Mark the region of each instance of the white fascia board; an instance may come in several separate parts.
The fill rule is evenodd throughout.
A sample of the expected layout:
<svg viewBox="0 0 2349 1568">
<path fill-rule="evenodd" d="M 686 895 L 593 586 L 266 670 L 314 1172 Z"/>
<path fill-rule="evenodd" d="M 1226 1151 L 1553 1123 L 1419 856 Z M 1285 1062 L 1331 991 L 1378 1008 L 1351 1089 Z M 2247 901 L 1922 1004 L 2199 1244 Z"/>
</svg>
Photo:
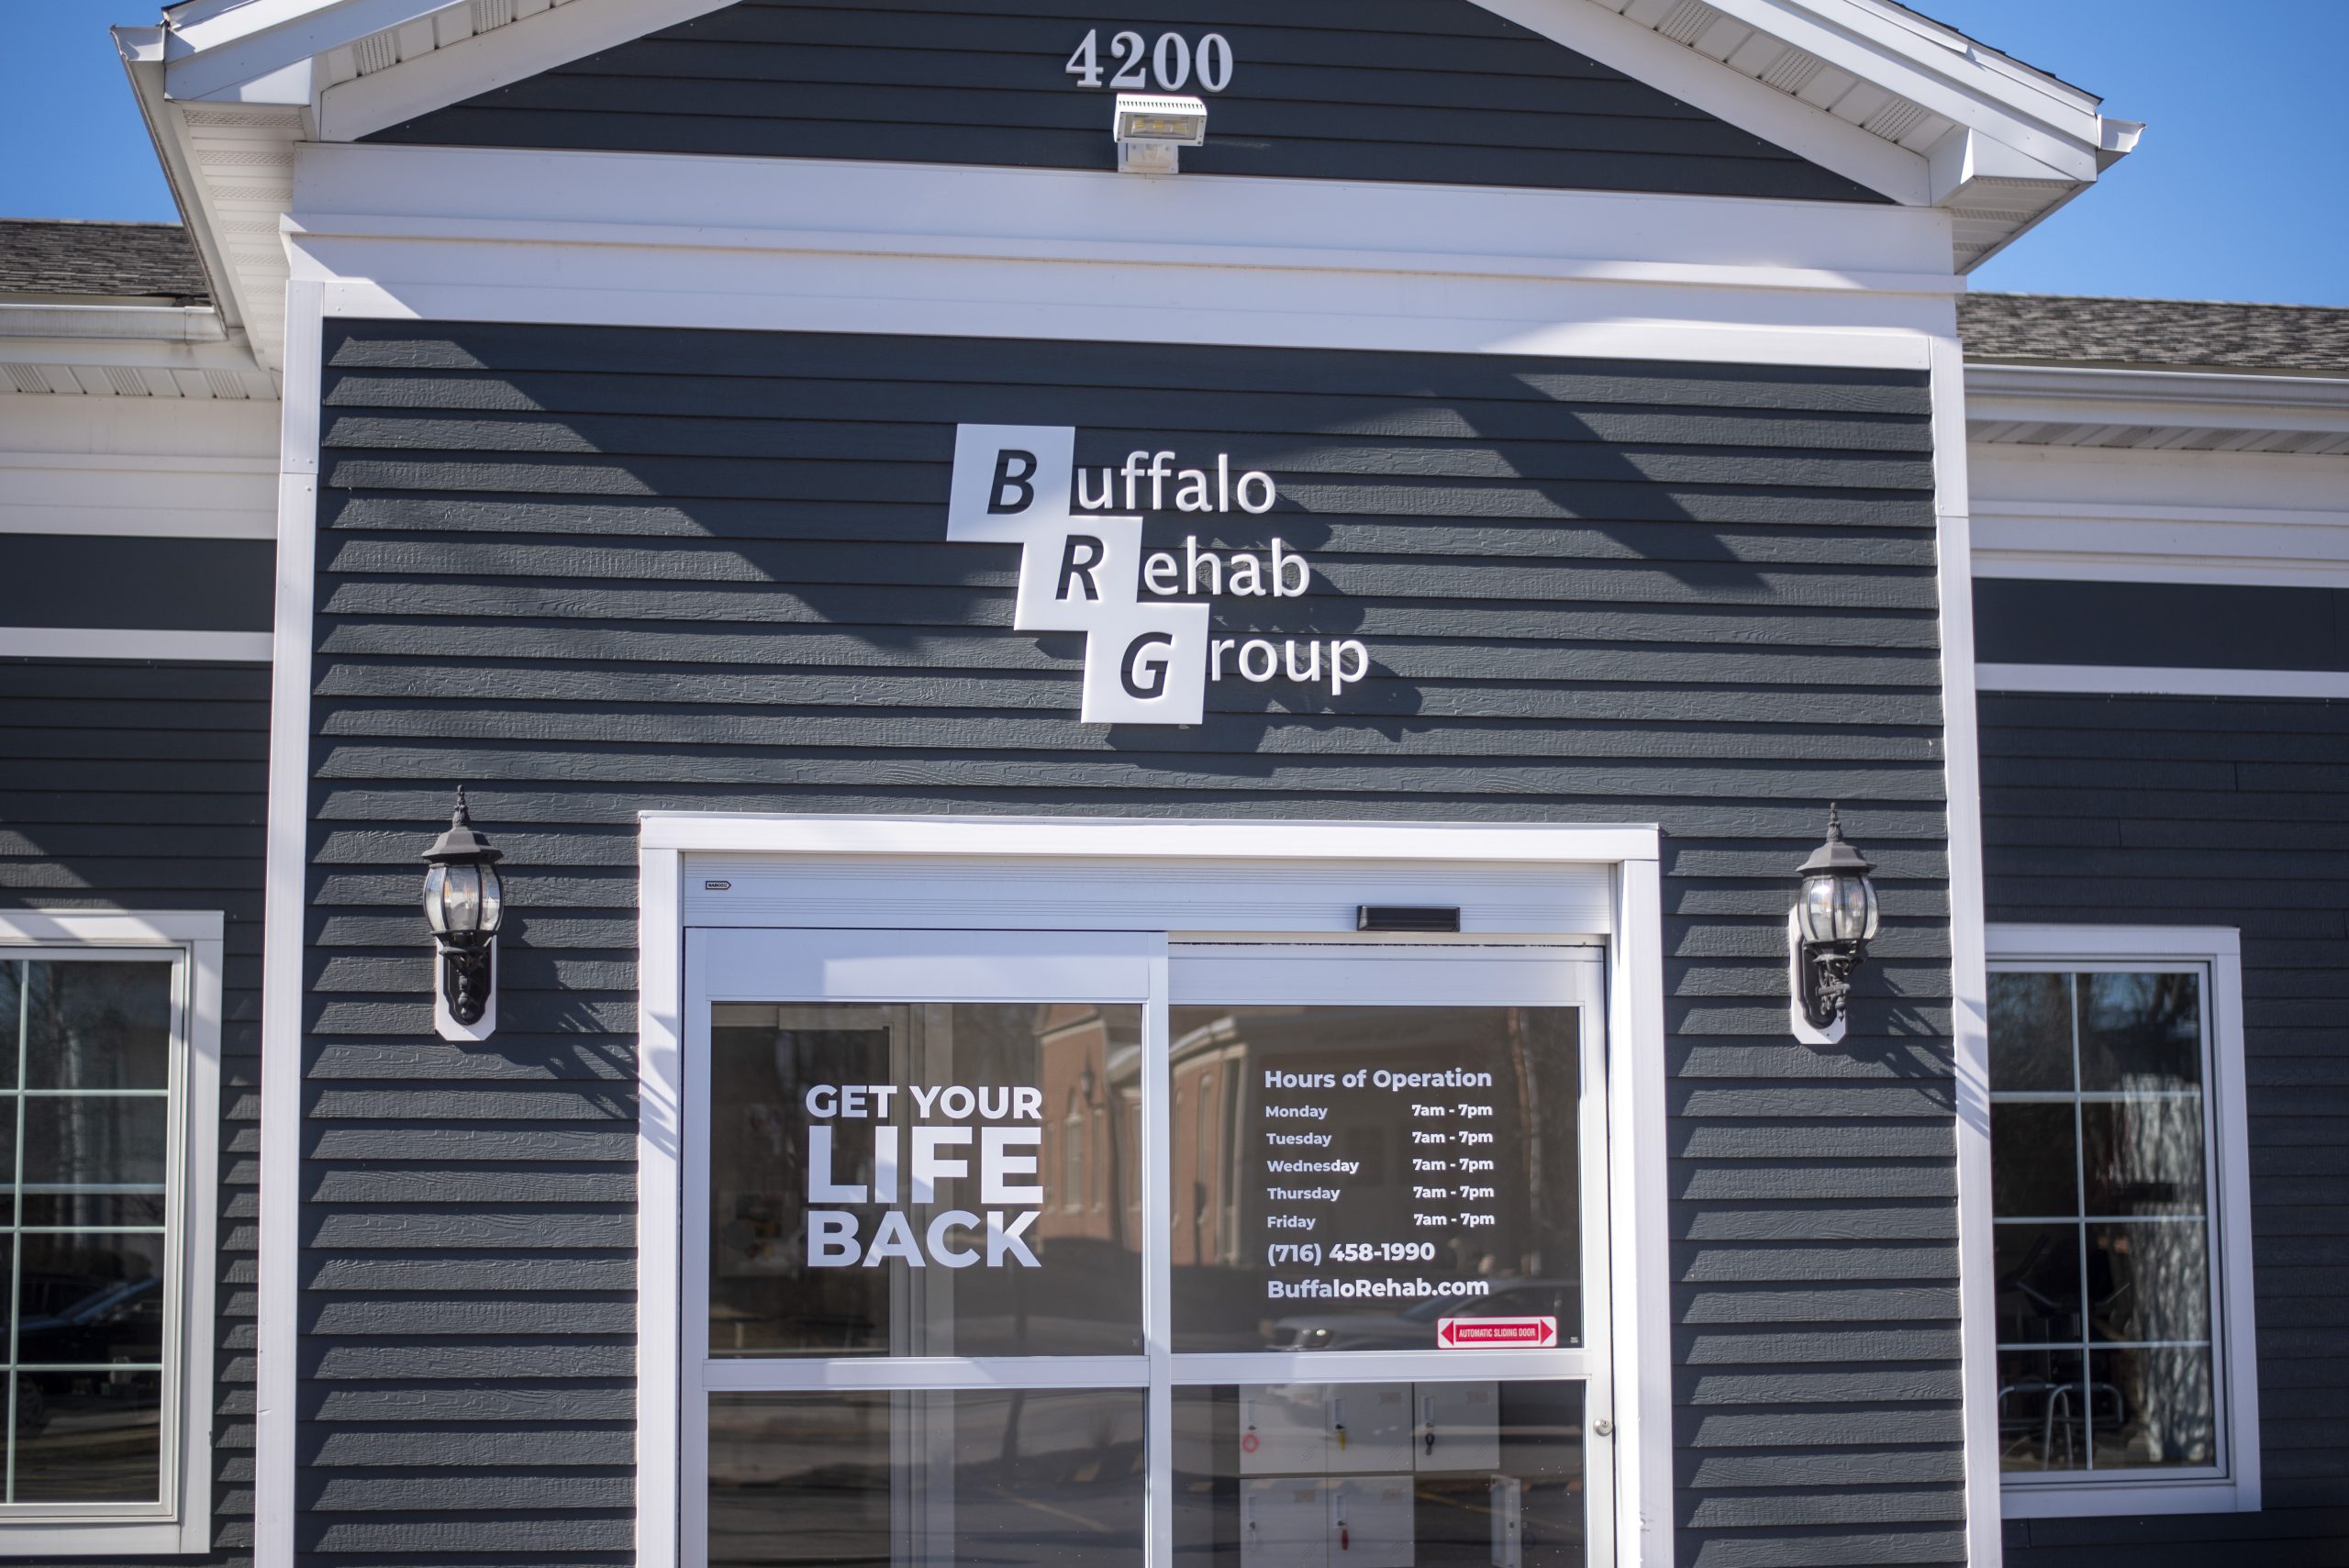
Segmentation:
<svg viewBox="0 0 2349 1568">
<path fill-rule="evenodd" d="M 563 64 L 725 7 L 735 0 L 573 0 L 569 3 L 328 88 L 319 102 L 320 137 L 328 141 L 351 141 L 449 105 L 460 103 Z"/>
<path fill-rule="evenodd" d="M 2004 71 L 1987 70 L 1982 55 L 1957 51 L 1887 25 L 1881 10 L 1843 0 L 1709 0 L 1714 8 L 1958 124 L 1986 131 L 1998 140 L 2082 183 L 2097 178 L 2104 140 L 2100 116 L 2076 90 L 2048 91 L 2061 84 L 2024 83 Z"/>
<path fill-rule="evenodd" d="M 1977 420 L 2025 420 L 2293 431 L 2349 432 L 2349 378 L 2043 366 L 1974 364 L 1966 373 L 1969 417 Z"/>
<path fill-rule="evenodd" d="M 1925 157 L 1793 97 L 1587 0 L 1476 0 L 1486 9 L 1905 205 L 1928 206 L 1933 198 Z M 1833 204 L 1809 204 L 1814 211 Z"/>
<path fill-rule="evenodd" d="M 157 339 L 15 337 L 0 331 L 0 361 L 22 364 L 100 367 L 106 366 L 195 373 L 216 372 L 257 375 L 262 369 L 244 342 L 178 342 Z"/>
<path fill-rule="evenodd" d="M 173 15 L 166 29 L 166 90 L 173 100 L 208 99 L 306 61 L 328 50 L 448 8 L 453 0 L 248 0 L 242 5 Z"/>
<path fill-rule="evenodd" d="M 241 328 L 245 319 L 234 269 L 228 261 L 210 217 L 201 201 L 202 184 L 184 125 L 168 100 L 164 61 L 170 36 L 163 28 L 115 28 L 112 34 L 175 204 L 195 250 L 224 325 L 231 330 Z"/>
<path fill-rule="evenodd" d="M 2024 95 L 2047 99 L 2067 110 L 2095 114 L 2101 101 L 2093 94 L 2045 73 L 1904 6 L 1878 0 L 1850 0 L 1853 8 L 1865 13 L 1865 25 L 1891 36 L 1911 35 L 1966 61 L 1970 66 L 2007 78 Z M 1814 0 L 1797 0 L 1813 10 L 1822 9 Z"/>
</svg>

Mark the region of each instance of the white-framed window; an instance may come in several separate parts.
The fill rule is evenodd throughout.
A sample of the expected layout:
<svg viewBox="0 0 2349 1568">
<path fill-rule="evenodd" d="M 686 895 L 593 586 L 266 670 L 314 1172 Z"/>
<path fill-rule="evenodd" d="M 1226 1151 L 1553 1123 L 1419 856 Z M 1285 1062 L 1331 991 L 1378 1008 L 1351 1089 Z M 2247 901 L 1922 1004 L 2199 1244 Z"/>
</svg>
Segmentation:
<svg viewBox="0 0 2349 1568">
<path fill-rule="evenodd" d="M 1999 1461 L 2008 1518 L 2108 1513 L 2246 1511 L 2260 1506 L 2240 942 L 2233 929 L 1991 925 L 1988 1016 Z"/>
<path fill-rule="evenodd" d="M 0 912 L 0 1283 L 7 1412 L 0 1429 L 0 1558 L 202 1551 L 209 1548 L 217 1077 L 223 919 L 217 913 Z"/>
</svg>

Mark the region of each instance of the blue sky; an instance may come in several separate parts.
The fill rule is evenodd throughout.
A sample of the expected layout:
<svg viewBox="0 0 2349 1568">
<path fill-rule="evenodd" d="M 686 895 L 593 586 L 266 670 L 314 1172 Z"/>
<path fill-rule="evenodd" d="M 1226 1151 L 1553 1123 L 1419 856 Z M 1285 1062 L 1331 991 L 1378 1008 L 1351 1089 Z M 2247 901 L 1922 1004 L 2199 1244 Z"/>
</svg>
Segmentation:
<svg viewBox="0 0 2349 1568">
<path fill-rule="evenodd" d="M 2105 96 L 2109 113 L 2151 124 L 2143 147 L 2084 197 L 1975 274 L 1977 288 L 2349 306 L 2349 180 L 2332 150 L 2340 60 L 2349 56 L 2349 0 L 2245 0 L 2218 7 L 2204 0 L 1911 0 L 1920 8 L 2018 58 Z M 0 143 L 13 154 L 0 165 L 0 216 L 168 220 L 175 215 L 106 29 L 110 21 L 151 22 L 160 9 L 149 0 L 10 0 L 12 50 L 0 58 Z"/>
</svg>

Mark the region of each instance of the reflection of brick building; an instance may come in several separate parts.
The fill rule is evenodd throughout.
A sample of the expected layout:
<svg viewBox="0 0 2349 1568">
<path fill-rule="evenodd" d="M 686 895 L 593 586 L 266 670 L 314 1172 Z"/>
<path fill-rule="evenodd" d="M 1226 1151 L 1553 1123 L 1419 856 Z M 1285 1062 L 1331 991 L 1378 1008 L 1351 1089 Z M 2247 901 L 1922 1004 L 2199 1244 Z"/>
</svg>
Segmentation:
<svg viewBox="0 0 2349 1568">
<path fill-rule="evenodd" d="M 1228 1018 L 1186 1032 L 1173 1046 L 1173 1095 L 1170 1106 L 1173 1198 L 1172 1260 L 1176 1266 L 1238 1262 L 1241 1241 L 1240 1218 L 1248 1149 L 1242 1132 L 1244 1109 L 1250 1103 L 1245 1073 L 1251 1046 L 1234 1033 Z"/>
<path fill-rule="evenodd" d="M 1040 1009 L 1038 1027 L 1044 1131 L 1040 1169 L 1047 1201 L 1035 1230 L 1043 1240 L 1086 1239 L 1132 1246 L 1141 1212 L 1137 1179 L 1141 1129 L 1135 1075 L 1140 1057 L 1139 1040 L 1114 1036 L 1097 1006 L 1057 1003 Z"/>
</svg>

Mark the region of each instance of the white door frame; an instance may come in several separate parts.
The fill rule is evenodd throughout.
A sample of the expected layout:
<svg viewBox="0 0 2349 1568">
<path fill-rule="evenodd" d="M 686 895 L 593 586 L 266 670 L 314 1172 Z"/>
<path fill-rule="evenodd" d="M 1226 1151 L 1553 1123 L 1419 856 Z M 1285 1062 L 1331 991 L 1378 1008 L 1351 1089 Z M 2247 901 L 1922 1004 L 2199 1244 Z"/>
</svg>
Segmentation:
<svg viewBox="0 0 2349 1568">
<path fill-rule="evenodd" d="M 1418 877 L 1453 866 L 1472 895 L 1482 868 L 1554 869 L 1561 885 L 1582 885 L 1598 871 L 1609 886 L 1607 929 L 1549 929 L 1538 913 L 1514 915 L 1518 938 L 1607 935 L 1605 1030 L 1613 1062 L 1608 1103 L 1609 1296 L 1612 1344 L 1615 1568 L 1672 1563 L 1673 1491 L 1668 1227 L 1659 830 L 1653 826 L 1230 821 L 644 813 L 640 819 L 638 1451 L 637 1559 L 640 1568 L 680 1568 L 681 1524 L 690 1507 L 680 1487 L 685 1221 L 685 914 L 690 858 L 785 857 L 825 867 L 884 859 L 894 868 L 928 862 L 945 873 L 1005 877 L 1024 862 L 1095 862 L 1101 876 L 1128 885 L 1157 876 L 1181 880 L 1187 911 L 1214 906 L 1200 884 L 1228 884 L 1233 907 L 1247 907 L 1252 888 L 1280 887 L 1294 872 L 1358 869 L 1367 884 L 1403 870 Z M 927 889 L 907 878 L 903 917 L 857 921 L 919 929 Z M 1350 933 L 1351 908 L 1319 933 L 1288 926 L 1280 939 Z M 1227 935 L 1249 929 L 1237 919 L 1170 936 Z M 763 917 L 760 924 L 841 924 Z"/>
</svg>

